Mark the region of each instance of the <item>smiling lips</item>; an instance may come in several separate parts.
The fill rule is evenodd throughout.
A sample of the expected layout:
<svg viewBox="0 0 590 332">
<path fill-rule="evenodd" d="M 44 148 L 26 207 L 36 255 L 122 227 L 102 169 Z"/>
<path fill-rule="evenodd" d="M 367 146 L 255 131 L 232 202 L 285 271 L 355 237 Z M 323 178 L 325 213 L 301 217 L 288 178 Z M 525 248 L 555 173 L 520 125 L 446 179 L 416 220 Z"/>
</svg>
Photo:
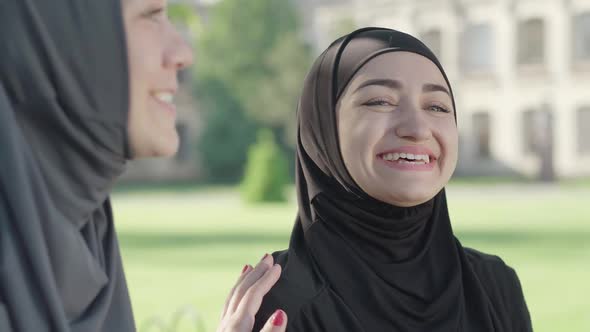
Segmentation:
<svg viewBox="0 0 590 332">
<path fill-rule="evenodd" d="M 165 91 L 159 91 L 161 92 L 156 92 L 152 94 L 152 95 L 157 102 L 161 105 L 162 105 L 165 110 L 173 115 L 176 114 L 176 107 L 174 103 L 174 94 L 173 92 Z"/>
<path fill-rule="evenodd" d="M 412 146 L 403 147 L 382 152 L 377 155 L 377 159 L 385 163 L 389 167 L 401 170 L 418 171 L 428 171 L 433 169 L 437 160 L 432 151 L 424 147 Z"/>
</svg>

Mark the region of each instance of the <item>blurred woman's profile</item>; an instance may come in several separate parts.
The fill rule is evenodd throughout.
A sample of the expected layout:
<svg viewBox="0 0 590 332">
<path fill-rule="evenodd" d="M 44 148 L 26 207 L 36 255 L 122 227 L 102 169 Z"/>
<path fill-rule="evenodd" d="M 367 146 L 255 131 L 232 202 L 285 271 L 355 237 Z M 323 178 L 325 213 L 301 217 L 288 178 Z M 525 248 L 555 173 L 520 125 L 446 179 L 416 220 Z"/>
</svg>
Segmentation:
<svg viewBox="0 0 590 332">
<path fill-rule="evenodd" d="M 129 159 L 172 156 L 179 147 L 175 123 L 176 111 L 173 100 L 178 87 L 177 73 L 192 63 L 192 51 L 166 15 L 166 0 L 112 0 L 90 1 L 60 0 L 2 1 L 0 11 L 0 164 L 0 331 L 136 331 L 109 197 L 110 191 Z M 251 331 L 255 314 L 263 296 L 279 277 L 280 270 L 268 256 L 253 268 L 248 266 L 230 296 L 222 318 L 220 331 Z M 264 331 L 284 331 L 285 316 L 280 312 L 267 323 Z"/>
</svg>

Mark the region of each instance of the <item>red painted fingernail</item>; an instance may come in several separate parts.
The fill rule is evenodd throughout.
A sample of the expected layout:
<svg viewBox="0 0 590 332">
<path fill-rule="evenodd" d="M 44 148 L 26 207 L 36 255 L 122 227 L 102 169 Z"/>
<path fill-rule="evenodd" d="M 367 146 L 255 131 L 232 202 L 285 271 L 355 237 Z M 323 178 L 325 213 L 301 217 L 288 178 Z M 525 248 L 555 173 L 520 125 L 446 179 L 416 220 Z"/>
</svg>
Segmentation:
<svg viewBox="0 0 590 332">
<path fill-rule="evenodd" d="M 285 314 L 282 310 L 277 310 L 274 315 L 273 322 L 272 321 L 273 326 L 282 326 L 284 322 Z"/>
<path fill-rule="evenodd" d="M 245 265 L 242 270 L 242 274 L 243 274 L 248 270 L 249 266 L 250 265 Z"/>
<path fill-rule="evenodd" d="M 269 256 L 267 252 L 262 258 L 261 261 L 268 257 Z"/>
</svg>

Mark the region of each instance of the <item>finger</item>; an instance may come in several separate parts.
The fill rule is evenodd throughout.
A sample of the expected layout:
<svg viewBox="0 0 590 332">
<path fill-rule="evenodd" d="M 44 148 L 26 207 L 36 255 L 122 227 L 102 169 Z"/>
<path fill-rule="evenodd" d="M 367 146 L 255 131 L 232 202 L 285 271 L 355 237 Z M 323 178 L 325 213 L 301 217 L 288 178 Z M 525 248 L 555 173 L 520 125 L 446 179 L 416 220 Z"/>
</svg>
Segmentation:
<svg viewBox="0 0 590 332">
<path fill-rule="evenodd" d="M 232 288 L 229 294 L 226 299 L 221 315 L 221 320 L 226 315 L 229 304 L 232 297 L 235 292 L 237 285 L 239 285 L 249 272 L 253 269 L 251 265 L 248 264 L 243 267 L 242 272 L 239 277 L 235 284 Z"/>
<path fill-rule="evenodd" d="M 281 273 L 281 267 L 279 264 L 275 264 L 272 268 L 267 271 L 258 281 L 247 290 L 239 304 L 236 311 L 240 317 L 255 316 L 261 305 L 263 298 L 278 280 Z"/>
<path fill-rule="evenodd" d="M 252 332 L 252 331 L 254 324 L 254 317 L 250 317 L 247 319 L 238 319 L 237 317 L 233 317 L 228 323 L 227 326 L 218 332 Z"/>
<path fill-rule="evenodd" d="M 236 286 L 231 298 L 227 309 L 226 314 L 231 314 L 235 312 L 244 295 L 252 285 L 260 279 L 269 269 L 273 263 L 273 259 L 272 255 L 266 254 L 261 260 L 254 269 L 247 273 L 243 279 Z"/>
<path fill-rule="evenodd" d="M 285 332 L 287 325 L 287 316 L 285 312 L 279 309 L 275 311 L 275 312 L 268 320 L 263 328 L 260 332 Z"/>
</svg>

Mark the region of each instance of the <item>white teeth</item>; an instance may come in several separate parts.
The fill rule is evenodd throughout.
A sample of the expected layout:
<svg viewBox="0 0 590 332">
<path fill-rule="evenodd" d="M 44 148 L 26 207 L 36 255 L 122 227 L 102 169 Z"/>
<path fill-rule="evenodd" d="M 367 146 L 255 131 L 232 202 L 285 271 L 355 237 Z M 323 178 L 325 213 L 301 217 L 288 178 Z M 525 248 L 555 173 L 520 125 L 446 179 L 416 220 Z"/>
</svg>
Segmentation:
<svg viewBox="0 0 590 332">
<path fill-rule="evenodd" d="M 154 97 L 160 101 L 164 102 L 165 103 L 173 103 L 174 97 L 175 96 L 171 93 L 165 92 L 159 92 L 154 94 Z"/>
<path fill-rule="evenodd" d="M 387 161 L 399 161 L 399 163 L 427 164 L 430 163 L 430 156 L 426 154 L 420 155 L 421 154 L 401 153 L 388 153 L 382 155 L 382 158 Z M 401 158 L 409 160 L 398 160 Z"/>
</svg>

